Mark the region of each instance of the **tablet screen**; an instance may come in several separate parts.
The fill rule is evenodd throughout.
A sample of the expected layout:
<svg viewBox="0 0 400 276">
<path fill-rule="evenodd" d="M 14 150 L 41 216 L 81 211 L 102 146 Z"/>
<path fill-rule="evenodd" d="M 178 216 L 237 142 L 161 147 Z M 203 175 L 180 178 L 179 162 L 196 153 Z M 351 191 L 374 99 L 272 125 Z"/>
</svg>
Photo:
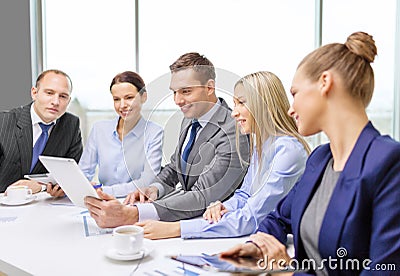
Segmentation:
<svg viewBox="0 0 400 276">
<path fill-rule="evenodd" d="M 181 255 L 169 256 L 173 259 L 180 262 L 196 266 L 206 270 L 217 271 L 221 272 L 250 273 L 259 274 L 257 273 L 267 272 L 264 270 L 262 270 L 257 267 L 257 259 L 247 258 L 226 259 L 222 259 L 217 255 L 212 255 L 202 254 L 200 255 Z"/>
<path fill-rule="evenodd" d="M 33 174 L 29 175 L 24 175 L 24 179 L 25 178 L 37 181 L 37 182 L 46 184 L 49 183 L 55 184 L 57 183 L 55 179 L 49 174 Z"/>
<path fill-rule="evenodd" d="M 99 198 L 96 191 L 82 172 L 74 159 L 57 157 L 43 156 L 39 156 L 39 158 L 42 163 L 51 174 L 65 193 L 74 204 L 81 207 L 86 208 L 84 201 L 84 197 L 89 196 Z"/>
</svg>

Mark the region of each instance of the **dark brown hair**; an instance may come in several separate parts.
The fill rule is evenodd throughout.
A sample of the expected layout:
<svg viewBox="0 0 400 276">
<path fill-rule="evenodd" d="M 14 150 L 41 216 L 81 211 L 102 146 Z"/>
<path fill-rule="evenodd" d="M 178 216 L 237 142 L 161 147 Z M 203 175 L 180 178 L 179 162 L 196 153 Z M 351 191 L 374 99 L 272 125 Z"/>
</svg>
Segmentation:
<svg viewBox="0 0 400 276">
<path fill-rule="evenodd" d="M 364 32 L 357 32 L 350 35 L 344 44 L 334 43 L 323 46 L 313 51 L 304 58 L 299 65 L 298 68 L 302 67 L 306 75 L 313 81 L 317 81 L 324 71 L 331 69 L 338 73 L 343 80 L 344 84 L 352 96 L 361 99 L 365 107 L 370 103 L 373 94 L 374 86 L 374 73 L 371 64 L 377 54 L 377 49 L 372 36 Z"/>
<path fill-rule="evenodd" d="M 171 65 L 169 67 L 172 73 L 182 70 L 187 69 L 193 69 L 198 74 L 198 78 L 203 85 L 210 79 L 215 80 L 216 76 L 214 65 L 205 56 L 195 52 L 191 52 L 185 54 L 181 56 Z"/>
<path fill-rule="evenodd" d="M 70 86 L 70 92 L 72 92 L 72 81 L 70 77 L 64 72 L 60 70 L 56 69 L 50 69 L 45 71 L 44 71 L 37 77 L 35 87 L 38 88 L 39 88 L 40 82 L 48 73 L 60 74 L 67 78 L 68 81 Z"/>
<path fill-rule="evenodd" d="M 130 71 L 126 71 L 116 75 L 113 79 L 110 85 L 110 92 L 111 90 L 113 85 L 120 83 L 129 83 L 136 87 L 138 91 L 141 95 L 145 92 L 146 92 L 145 84 L 143 80 L 140 75 L 134 72 Z"/>
</svg>

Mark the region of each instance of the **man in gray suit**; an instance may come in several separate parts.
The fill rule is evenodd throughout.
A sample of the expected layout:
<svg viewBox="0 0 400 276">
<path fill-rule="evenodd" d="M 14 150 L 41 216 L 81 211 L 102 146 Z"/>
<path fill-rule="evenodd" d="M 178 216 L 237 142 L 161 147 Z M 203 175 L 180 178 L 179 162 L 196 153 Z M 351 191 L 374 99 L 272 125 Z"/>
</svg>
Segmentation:
<svg viewBox="0 0 400 276">
<path fill-rule="evenodd" d="M 78 162 L 82 152 L 82 143 L 78 117 L 65 112 L 71 98 L 72 84 L 68 75 L 60 70 L 46 70 L 38 76 L 35 86 L 31 88 L 31 95 L 33 102 L 27 105 L 15 108 L 7 112 L 0 112 L 0 192 L 4 192 L 9 185 L 19 185 L 28 186 L 35 193 L 47 190 L 52 196 L 61 196 L 65 194 L 57 185 L 42 185 L 33 180 L 23 179 L 25 174 L 36 174 L 48 172 L 37 158 L 38 154 L 72 158 Z"/>
<path fill-rule="evenodd" d="M 206 58 L 196 53 L 187 53 L 182 56 L 170 66 L 171 74 L 170 88 L 173 92 L 175 103 L 179 106 L 185 117 L 182 122 L 178 144 L 169 164 L 164 167 L 158 176 L 158 181 L 145 188 L 130 194 L 124 203 L 135 203 L 128 205 L 121 204 L 110 196 L 99 191 L 99 195 L 105 200 L 100 200 L 90 197 L 86 198 L 86 203 L 91 215 L 100 227 L 113 227 L 126 224 L 130 224 L 148 219 L 153 219 L 165 221 L 175 221 L 200 216 L 211 202 L 227 199 L 240 184 L 248 168 L 240 163 L 235 144 L 235 121 L 230 117 L 231 111 L 224 100 L 215 96 L 215 69 L 212 63 Z M 248 140 L 246 136 L 240 135 L 240 142 L 247 145 L 240 155 L 247 160 L 249 155 Z"/>
</svg>

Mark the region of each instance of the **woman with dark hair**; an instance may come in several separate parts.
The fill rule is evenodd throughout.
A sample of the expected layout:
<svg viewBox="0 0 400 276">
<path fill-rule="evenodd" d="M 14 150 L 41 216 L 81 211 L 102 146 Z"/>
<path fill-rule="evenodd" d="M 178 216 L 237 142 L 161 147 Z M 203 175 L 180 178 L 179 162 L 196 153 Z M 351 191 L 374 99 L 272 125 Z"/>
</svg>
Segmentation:
<svg viewBox="0 0 400 276">
<path fill-rule="evenodd" d="M 141 114 L 141 109 L 147 98 L 147 93 L 144 82 L 138 74 L 130 71 L 126 71 L 115 76 L 111 82 L 110 89 L 114 104 L 114 108 L 119 117 L 112 120 L 100 121 L 94 124 L 80 160 L 79 165 L 86 176 L 89 180 L 93 180 L 98 165 L 98 178 L 102 186 L 103 191 L 109 194 L 119 197 L 123 197 L 141 187 L 146 186 L 153 181 L 160 170 L 162 155 L 163 129 L 151 121 L 146 121 Z"/>
</svg>

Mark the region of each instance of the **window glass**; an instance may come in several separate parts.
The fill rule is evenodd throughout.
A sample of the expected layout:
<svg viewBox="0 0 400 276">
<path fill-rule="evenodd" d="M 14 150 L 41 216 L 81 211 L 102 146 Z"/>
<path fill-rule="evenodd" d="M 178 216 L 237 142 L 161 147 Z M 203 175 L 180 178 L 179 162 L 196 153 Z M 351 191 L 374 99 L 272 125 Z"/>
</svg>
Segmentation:
<svg viewBox="0 0 400 276">
<path fill-rule="evenodd" d="M 174 103 L 169 86 L 169 65 L 184 53 L 195 51 L 203 54 L 212 61 L 217 69 L 217 93 L 225 98 L 231 107 L 232 103 L 230 96 L 236 79 L 248 73 L 263 70 L 274 72 L 282 81 L 288 93 L 293 75 L 300 60 L 314 48 L 315 42 L 315 1 L 284 0 L 278 1 L 252 0 L 207 0 L 199 1 L 177 0 L 139 0 L 139 72 L 148 86 L 148 101 L 144 106 L 144 115 L 161 124 L 180 115 Z M 117 73 L 127 70 L 135 71 L 135 0 L 100 1 L 90 0 L 81 1 L 75 0 L 64 1 L 44 0 L 44 69 L 56 68 L 63 70 L 71 76 L 74 85 L 73 96 L 83 110 L 81 120 L 85 121 L 83 132 L 84 137 L 89 133 L 92 122 L 103 118 L 115 116 L 109 88 L 112 77 Z M 323 7 L 323 44 L 331 42 L 343 42 L 350 33 L 360 30 L 373 34 L 378 47 L 378 56 L 373 64 L 375 72 L 375 94 L 367 111 L 372 121 L 381 132 L 392 134 L 394 66 L 394 44 L 396 0 L 387 0 L 384 5 L 377 5 L 375 1 L 351 0 L 325 0 Z M 318 136 L 308 139 L 314 146 L 320 142 Z M 175 144 L 174 136 L 170 141 Z"/>
<path fill-rule="evenodd" d="M 241 77 L 245 75 L 256 71 L 265 70 L 275 73 L 282 80 L 288 92 L 290 87 L 293 74 L 301 58 L 314 47 L 314 1 L 286 0 L 282 1 L 246 0 L 221 0 L 217 1 L 209 0 L 198 1 L 176 0 L 152 0 L 139 2 L 139 35 L 140 71 L 146 82 L 153 82 L 168 73 L 170 64 L 183 54 L 189 52 L 198 52 L 204 55 L 212 61 L 215 67 Z M 217 84 L 226 81 L 217 75 Z M 173 101 L 163 106 L 174 108 Z M 227 103 L 232 106 L 232 99 Z"/>
<path fill-rule="evenodd" d="M 77 0 L 60 1 L 48 0 L 44 2 L 44 28 L 45 37 L 44 41 L 45 53 L 44 69 L 56 68 L 65 71 L 70 76 L 74 84 L 73 95 L 85 109 L 112 109 L 113 105 L 109 90 L 109 86 L 113 77 L 118 73 L 127 70 L 135 71 L 135 5 L 133 0 L 121 0 L 105 1 L 87 0 L 83 1 Z"/>
<path fill-rule="evenodd" d="M 345 42 L 347 36 L 356 31 L 364 31 L 372 35 L 376 43 L 378 50 L 378 55 L 372 65 L 375 75 L 375 86 L 373 98 L 367 110 L 369 117 L 375 126 L 384 134 L 388 134 L 392 135 L 393 121 L 394 69 L 395 40 L 396 12 L 396 0 L 388 0 L 384 2 L 359 0 L 325 0 L 323 8 L 323 44 L 334 42 Z"/>
</svg>

